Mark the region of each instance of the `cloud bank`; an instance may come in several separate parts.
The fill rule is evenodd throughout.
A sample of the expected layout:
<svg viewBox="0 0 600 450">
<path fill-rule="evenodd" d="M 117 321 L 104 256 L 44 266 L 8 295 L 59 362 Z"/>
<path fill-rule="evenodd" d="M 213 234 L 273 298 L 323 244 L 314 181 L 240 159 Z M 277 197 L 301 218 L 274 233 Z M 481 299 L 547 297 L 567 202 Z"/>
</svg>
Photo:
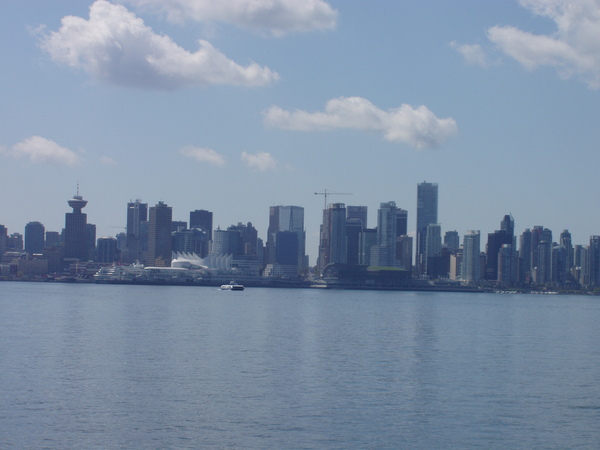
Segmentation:
<svg viewBox="0 0 600 450">
<path fill-rule="evenodd" d="M 214 150 L 209 148 L 203 148 L 191 146 L 187 146 L 180 149 L 180 154 L 186 157 L 194 159 L 199 162 L 212 164 L 212 165 L 221 167 L 225 165 L 225 158 L 220 154 Z"/>
<path fill-rule="evenodd" d="M 360 97 L 341 97 L 327 101 L 325 112 L 316 112 L 312 113 L 300 110 L 287 111 L 277 106 L 273 106 L 264 112 L 264 121 L 266 125 L 283 129 L 305 131 L 338 129 L 340 128 L 382 132 L 386 140 L 392 142 L 405 143 L 420 149 L 437 147 L 457 133 L 457 126 L 455 120 L 451 118 L 439 119 L 425 106 L 414 107 L 404 104 L 397 108 L 393 108 L 385 111 L 377 107 L 367 100 Z"/>
<path fill-rule="evenodd" d="M 266 30 L 277 36 L 283 35 L 290 32 L 299 32 L 317 29 L 329 29 L 335 27 L 337 19 L 337 12 L 329 4 L 322 0 L 185 0 L 119 0 L 123 3 L 130 4 L 138 8 L 158 13 L 166 16 L 169 21 L 179 23 L 189 19 L 201 22 L 220 22 L 229 23 L 242 28 L 256 30 Z"/>
<path fill-rule="evenodd" d="M 248 86 L 261 86 L 270 84 L 278 79 L 278 74 L 267 68 L 254 63 L 242 66 L 229 59 L 205 40 L 199 40 L 199 50 L 190 52 L 180 47 L 168 36 L 155 34 L 141 19 L 121 5 L 115 5 L 103 0 L 98 0 L 91 5 L 89 20 L 73 16 L 63 17 L 61 28 L 42 37 L 41 46 L 55 62 L 84 70 L 96 80 L 121 85 L 160 89 L 173 89 L 186 86 L 225 84 Z"/>
<path fill-rule="evenodd" d="M 556 31 L 551 34 L 536 34 L 508 25 L 499 25 L 489 28 L 486 33 L 488 38 L 501 52 L 517 61 L 527 70 L 533 70 L 540 67 L 553 67 L 561 78 L 566 79 L 574 77 L 584 82 L 592 89 L 600 89 L 600 2 L 596 0 L 520 0 L 520 5 L 534 14 L 552 20 L 556 26 Z M 455 47 L 471 63 L 485 61 L 485 56 L 477 45 Z"/>
<path fill-rule="evenodd" d="M 17 159 L 27 158 L 31 163 L 38 164 L 44 164 L 73 166 L 81 162 L 80 156 L 71 150 L 60 146 L 54 141 L 38 136 L 32 136 L 9 148 L 0 148 L 0 153 L 12 158 Z"/>
<path fill-rule="evenodd" d="M 278 164 L 274 157 L 270 153 L 264 152 L 260 152 L 256 154 L 249 154 L 246 152 L 242 152 L 241 158 L 245 163 L 248 167 L 261 171 L 277 170 Z"/>
</svg>

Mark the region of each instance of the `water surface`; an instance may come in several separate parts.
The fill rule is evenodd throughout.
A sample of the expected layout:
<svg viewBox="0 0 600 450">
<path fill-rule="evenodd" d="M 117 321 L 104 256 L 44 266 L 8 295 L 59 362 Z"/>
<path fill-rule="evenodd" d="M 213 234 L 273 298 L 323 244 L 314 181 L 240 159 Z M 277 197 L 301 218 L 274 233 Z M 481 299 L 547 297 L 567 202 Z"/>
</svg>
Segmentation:
<svg viewBox="0 0 600 450">
<path fill-rule="evenodd" d="M 0 438 L 2 447 L 29 448 L 163 448 L 167 447 L 274 448 L 596 448 L 600 447 L 600 299 L 595 297 L 270 289 L 255 288 L 236 293 L 204 287 L 119 286 L 1 282 L 0 291 Z"/>
</svg>

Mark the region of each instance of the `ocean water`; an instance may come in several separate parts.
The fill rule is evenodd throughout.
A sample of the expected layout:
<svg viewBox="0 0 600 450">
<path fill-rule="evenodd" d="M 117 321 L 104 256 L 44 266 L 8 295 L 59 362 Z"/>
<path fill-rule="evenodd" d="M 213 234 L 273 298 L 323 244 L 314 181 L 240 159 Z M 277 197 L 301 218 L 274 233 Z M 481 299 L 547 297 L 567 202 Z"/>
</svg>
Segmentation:
<svg viewBox="0 0 600 450">
<path fill-rule="evenodd" d="M 127 286 L 0 282 L 0 447 L 5 448 L 430 448 L 600 448 L 600 297 L 561 296 L 278 289 L 248 289 L 239 293 L 204 287 Z"/>
</svg>

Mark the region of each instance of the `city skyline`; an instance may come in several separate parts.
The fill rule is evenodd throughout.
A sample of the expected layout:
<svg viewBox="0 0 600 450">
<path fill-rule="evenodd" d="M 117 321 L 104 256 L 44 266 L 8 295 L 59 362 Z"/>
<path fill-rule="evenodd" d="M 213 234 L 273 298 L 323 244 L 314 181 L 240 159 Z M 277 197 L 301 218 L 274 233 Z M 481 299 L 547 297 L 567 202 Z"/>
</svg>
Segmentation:
<svg viewBox="0 0 600 450">
<path fill-rule="evenodd" d="M 64 200 L 72 197 L 79 180 L 89 222 L 97 224 L 96 237 L 111 236 L 125 229 L 122 204 L 140 197 L 152 205 L 161 200 L 173 208 L 174 220 L 186 220 L 189 212 L 201 208 L 215 213 L 214 228 L 251 221 L 264 239 L 270 205 L 301 205 L 305 210 L 306 248 L 311 264 L 316 263 L 323 199 L 314 192 L 348 193 L 353 196 L 330 196 L 329 202 L 369 206 L 369 227 L 373 227 L 379 203 L 392 201 L 409 213 L 409 234 L 414 233 L 416 215 L 415 186 L 426 179 L 440 184 L 438 219 L 443 231 L 456 229 L 462 238 L 470 229 L 493 233 L 502 215 L 513 214 L 517 231 L 540 224 L 557 233 L 568 227 L 574 242 L 584 244 L 600 231 L 600 211 L 591 200 L 600 187 L 595 168 L 600 131 L 592 118 L 600 116 L 600 24 L 587 20 L 600 12 L 597 2 L 572 1 L 568 3 L 546 1 L 466 2 L 357 1 L 253 2 L 262 8 L 262 22 L 244 12 L 248 2 L 241 0 L 223 12 L 205 7 L 208 3 L 191 0 L 178 9 L 165 0 L 63 1 L 49 5 L 41 0 L 4 3 L 0 22 L 1 126 L 0 139 L 0 223 L 20 234 L 28 222 L 41 221 L 48 230 L 58 231 L 64 226 Z M 268 5 L 283 8 L 284 15 L 275 15 Z"/>
<path fill-rule="evenodd" d="M 140 224 L 147 220 L 147 233 L 155 233 L 152 216 L 148 212 L 153 214 L 159 209 L 168 210 L 168 226 L 163 224 L 163 241 L 168 239 L 170 244 L 172 228 L 170 222 L 185 224 L 188 229 L 199 227 L 210 237 L 217 230 L 235 229 L 246 223 L 252 226 L 252 221 L 246 221 L 242 218 L 236 222 L 228 225 L 213 225 L 212 229 L 200 224 L 212 223 L 214 212 L 205 210 L 191 210 L 186 213 L 190 220 L 179 220 L 175 218 L 183 214 L 178 212 L 176 217 L 172 207 L 160 199 L 153 207 L 141 199 L 127 202 L 123 219 L 128 226 L 116 228 L 122 229 L 110 235 L 95 234 L 97 223 L 87 223 L 87 215 L 80 212 L 90 202 L 80 194 L 78 185 L 77 193 L 67 200 L 67 205 L 74 211 L 63 213 L 64 221 L 62 226 L 55 230 L 45 226 L 43 219 L 33 220 L 23 225 L 22 229 L 17 230 L 11 229 L 4 224 L 0 224 L 8 237 L 19 234 L 24 250 L 28 244 L 26 239 L 29 226 L 39 227 L 54 238 L 63 232 L 64 246 L 74 245 L 66 243 L 71 239 L 69 228 L 73 222 L 73 214 L 83 216 L 83 223 L 80 219 L 75 222 L 80 229 L 76 233 L 76 240 L 80 259 L 85 259 L 85 248 L 91 245 L 90 236 L 85 236 L 92 229 L 95 239 L 123 237 L 129 248 L 137 248 L 139 243 L 132 245 L 132 237 L 139 238 Z M 560 233 L 550 228 L 542 225 L 525 225 L 521 228 L 516 227 L 513 214 L 504 214 L 500 222 L 500 230 L 489 230 L 469 229 L 464 233 L 444 228 L 441 223 L 431 224 L 427 229 L 435 226 L 439 241 L 437 245 L 441 246 L 444 235 L 444 245 L 452 251 L 456 249 L 456 245 L 449 244 L 446 240 L 455 234 L 462 248 L 463 239 L 476 233 L 480 236 L 481 252 L 486 252 L 485 243 L 491 243 L 496 249 L 490 251 L 497 256 L 502 243 L 510 243 L 516 251 L 522 245 L 516 238 L 525 233 L 532 233 L 532 245 L 534 249 L 540 241 L 551 243 L 564 244 L 567 240 L 569 245 L 578 245 L 587 246 L 594 237 L 598 237 L 600 233 L 591 235 L 580 242 L 573 239 L 571 229 L 567 227 L 562 228 Z M 389 226 L 381 222 L 382 214 L 386 215 L 389 207 L 398 212 L 392 215 L 398 219 L 393 225 L 394 233 L 401 228 L 397 233 L 398 237 L 402 236 L 404 231 L 408 231 L 407 235 L 416 241 L 417 231 L 411 231 L 410 222 L 411 212 L 396 206 L 394 201 L 380 203 L 378 209 L 369 213 L 369 208 L 364 205 L 352 205 L 341 202 L 327 203 L 328 208 L 322 211 L 323 224 L 330 219 L 331 210 L 343 212 L 343 228 L 351 224 L 349 219 L 357 217 L 362 229 L 376 231 L 378 236 L 375 240 L 385 238 Z M 267 222 L 271 225 L 264 229 L 257 229 L 257 237 L 266 245 L 269 241 L 269 235 L 276 230 L 300 232 L 303 238 L 311 231 L 306 229 L 304 221 L 304 207 L 292 205 L 271 205 L 265 213 L 268 217 Z M 309 258 L 309 266 L 316 266 L 321 244 L 317 243 L 316 249 L 305 248 L 305 253 Z M 438 183 L 423 182 L 417 184 L 417 191 L 424 186 L 435 188 L 436 204 L 439 191 Z M 496 241 L 495 236 L 499 233 L 507 233 L 510 239 Z M 410 243 L 412 257 L 416 257 L 417 250 L 414 243 Z M 123 262 L 135 262 L 135 258 L 128 254 Z M 492 278 L 497 278 L 498 267 L 492 270 Z M 345 253 L 349 245 L 340 243 L 338 247 L 343 245 Z M 380 223 L 383 227 L 381 236 L 378 230 Z M 281 216 L 280 211 L 285 211 L 286 216 Z M 308 244 L 299 242 L 301 248 Z M 485 278 L 485 274 L 481 272 L 481 277 Z M 388 245 L 383 242 L 377 245 Z M 192 226 L 193 220 L 198 222 Z M 167 254 L 163 249 L 163 257 Z M 272 232 L 269 227 L 275 227 Z M 414 225 L 417 229 L 416 218 Z M 304 231 L 300 230 L 304 224 Z M 490 236 L 484 241 L 486 235 Z M 348 258 L 346 254 L 342 259 Z"/>
</svg>

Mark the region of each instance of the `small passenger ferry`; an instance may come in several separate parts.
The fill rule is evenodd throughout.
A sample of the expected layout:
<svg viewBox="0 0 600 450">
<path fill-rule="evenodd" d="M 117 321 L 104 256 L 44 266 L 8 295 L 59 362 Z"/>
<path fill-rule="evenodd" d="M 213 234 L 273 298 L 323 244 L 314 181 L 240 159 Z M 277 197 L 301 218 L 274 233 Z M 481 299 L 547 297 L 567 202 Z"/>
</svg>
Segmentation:
<svg viewBox="0 0 600 450">
<path fill-rule="evenodd" d="M 221 290 L 241 291 L 244 290 L 244 286 L 235 282 L 236 281 L 230 281 L 230 283 L 228 284 L 221 285 Z"/>
</svg>

